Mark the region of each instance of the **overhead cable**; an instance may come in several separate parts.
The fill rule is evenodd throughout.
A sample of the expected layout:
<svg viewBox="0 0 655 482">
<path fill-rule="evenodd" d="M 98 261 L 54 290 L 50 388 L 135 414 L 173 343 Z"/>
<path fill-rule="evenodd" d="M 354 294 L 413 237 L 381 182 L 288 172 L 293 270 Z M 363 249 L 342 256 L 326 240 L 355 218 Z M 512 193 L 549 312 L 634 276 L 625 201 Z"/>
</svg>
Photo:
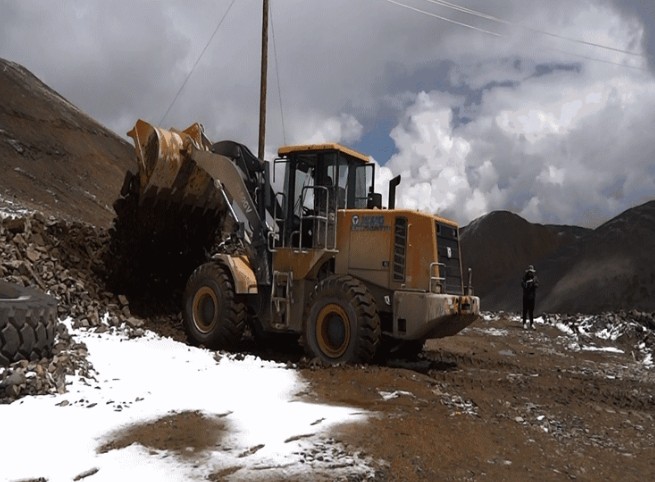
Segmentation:
<svg viewBox="0 0 655 482">
<path fill-rule="evenodd" d="M 531 27 L 520 23 L 510 21 L 482 12 L 465 7 L 443 0 L 424 0 L 430 3 L 438 5 L 491 21 L 511 26 L 516 26 L 531 32 L 571 42 L 599 48 L 639 57 L 649 57 L 649 55 L 638 52 L 623 49 L 606 45 L 566 36 Z"/>
<path fill-rule="evenodd" d="M 608 64 L 643 71 L 648 71 L 648 69 L 643 67 L 627 64 L 604 59 L 600 59 L 596 57 L 592 57 L 585 55 L 579 54 L 564 50 L 554 48 L 550 47 L 546 47 L 546 49 L 563 54 L 584 59 Z"/>
<path fill-rule="evenodd" d="M 431 12 L 425 11 L 409 5 L 398 2 L 394 0 L 384 0 L 391 3 L 403 8 L 404 8 L 426 15 L 445 21 L 451 23 L 487 34 L 493 36 L 497 37 L 501 37 L 502 35 L 498 33 L 487 30 L 468 24 L 450 19 L 446 17 L 440 16 Z"/>
<path fill-rule="evenodd" d="M 203 56 L 205 52 L 215 36 L 232 7 L 237 0 L 233 0 L 230 4 L 220 20 L 211 36 L 208 40 L 182 84 L 178 90 L 167 110 L 166 110 L 159 123 L 161 125 L 181 93 Z"/>
<path fill-rule="evenodd" d="M 506 35 L 481 28 L 432 13 L 400 2 L 395 0 L 385 0 L 386 2 L 429 16 L 451 23 L 484 33 L 499 38 L 506 37 Z M 643 57 L 649 57 L 648 55 L 640 54 L 611 47 L 599 44 L 595 44 L 581 40 L 572 39 L 547 32 L 539 31 L 535 29 L 517 24 L 515 25 L 534 32 L 554 37 L 594 46 L 627 54 Z M 585 59 L 639 70 L 646 70 L 641 67 L 623 63 L 615 62 L 556 49 L 550 49 L 558 52 Z M 510 25 L 514 25 L 510 22 L 500 19 L 496 17 L 452 4 L 438 0 L 425 0 L 432 3 L 444 6 L 443 4 L 448 3 L 456 9 L 462 11 L 469 10 L 477 15 L 487 19 Z"/>
<path fill-rule="evenodd" d="M 282 101 L 280 80 L 279 71 L 280 70 L 279 66 L 276 43 L 274 26 L 273 17 L 273 10 L 272 7 L 269 11 L 270 15 L 270 23 L 272 35 L 276 75 L 279 105 L 280 111 L 283 140 L 283 142 L 286 146 L 286 134 L 284 116 L 283 105 Z"/>
</svg>

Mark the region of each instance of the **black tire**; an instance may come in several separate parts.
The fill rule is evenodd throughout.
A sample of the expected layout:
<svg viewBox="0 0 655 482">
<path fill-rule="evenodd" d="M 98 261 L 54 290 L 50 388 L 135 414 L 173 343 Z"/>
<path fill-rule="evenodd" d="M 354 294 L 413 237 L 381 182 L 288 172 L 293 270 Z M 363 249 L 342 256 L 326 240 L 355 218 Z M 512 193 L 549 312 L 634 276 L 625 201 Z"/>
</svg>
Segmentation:
<svg viewBox="0 0 655 482">
<path fill-rule="evenodd" d="M 303 344 L 308 354 L 328 364 L 347 363 L 367 363 L 373 360 L 380 341 L 381 333 L 380 322 L 374 298 L 363 283 L 353 277 L 344 275 L 334 275 L 321 280 L 314 290 L 306 308 L 303 331 Z"/>
<path fill-rule="evenodd" d="M 195 345 L 201 345 L 211 349 L 218 349 L 233 350 L 237 349 L 242 339 L 246 325 L 247 314 L 245 304 L 238 300 L 231 277 L 227 269 L 215 263 L 206 263 L 197 268 L 189 278 L 184 294 L 184 305 L 183 316 L 185 329 L 190 342 Z"/>
<path fill-rule="evenodd" d="M 53 348 L 57 318 L 57 300 L 33 288 L 27 288 L 0 280 L 0 366 L 7 366 L 13 362 L 24 359 L 34 361 L 50 356 Z"/>
</svg>

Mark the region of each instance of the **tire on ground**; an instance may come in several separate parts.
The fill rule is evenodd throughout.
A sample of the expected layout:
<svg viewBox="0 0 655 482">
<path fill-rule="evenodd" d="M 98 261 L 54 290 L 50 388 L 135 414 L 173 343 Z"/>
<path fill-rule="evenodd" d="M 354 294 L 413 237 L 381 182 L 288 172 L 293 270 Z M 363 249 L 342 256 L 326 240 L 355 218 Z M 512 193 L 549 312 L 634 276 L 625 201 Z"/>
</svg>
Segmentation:
<svg viewBox="0 0 655 482">
<path fill-rule="evenodd" d="M 55 299 L 33 288 L 28 288 L 6 282 L 0 280 L 0 366 L 7 366 L 13 362 L 24 359 L 33 361 L 50 356 L 53 347 L 57 317 L 57 303 Z"/>
<path fill-rule="evenodd" d="M 247 314 L 245 304 L 238 299 L 229 271 L 224 267 L 215 263 L 207 263 L 198 267 L 189 278 L 184 294 L 184 303 L 183 316 L 185 329 L 190 342 L 195 345 L 201 345 L 211 349 L 218 349 L 235 350 L 240 344 L 246 325 Z"/>
<path fill-rule="evenodd" d="M 308 354 L 317 358 L 323 362 L 331 364 L 342 363 L 366 363 L 373 360 L 380 341 L 381 333 L 380 322 L 374 298 L 363 283 L 353 277 L 345 275 L 334 275 L 321 280 L 315 289 L 307 305 L 304 318 L 303 344 Z"/>
</svg>

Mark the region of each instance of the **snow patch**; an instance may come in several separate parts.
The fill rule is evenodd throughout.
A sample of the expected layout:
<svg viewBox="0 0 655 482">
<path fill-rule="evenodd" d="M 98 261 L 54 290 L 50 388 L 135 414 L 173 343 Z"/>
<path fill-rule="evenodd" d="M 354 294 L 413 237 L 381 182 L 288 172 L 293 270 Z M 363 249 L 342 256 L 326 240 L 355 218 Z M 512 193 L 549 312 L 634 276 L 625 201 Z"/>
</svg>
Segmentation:
<svg viewBox="0 0 655 482">
<path fill-rule="evenodd" d="M 0 408 L 3 432 L 13 434 L 0 439 L 3 480 L 42 478 L 52 481 L 69 481 L 89 470 L 96 470 L 93 481 L 136 480 L 205 480 L 208 475 L 229 468 L 233 477 L 238 480 L 271 477 L 297 477 L 304 473 L 339 475 L 372 474 L 371 460 L 356 453 L 351 453 L 329 438 L 329 429 L 338 424 L 362 422 L 368 416 L 359 409 L 307 403 L 296 396 L 307 387 L 295 372 L 278 363 L 262 360 L 254 356 L 246 356 L 239 360 L 229 355 L 219 356 L 208 350 L 195 348 L 148 332 L 143 338 L 129 339 L 126 335 L 106 333 L 100 334 L 69 328 L 73 338 L 87 345 L 95 373 L 91 378 L 70 377 L 66 394 L 23 398 Z M 122 430 L 175 413 L 196 411 L 210 417 L 220 417 L 228 429 L 221 435 L 221 443 L 202 453 L 202 464 L 194 455 L 194 464 L 172 452 L 147 448 L 137 444 L 98 453 L 99 448 Z"/>
<path fill-rule="evenodd" d="M 412 398 L 416 398 L 415 397 L 411 392 L 399 390 L 393 391 L 391 392 L 378 390 L 378 392 L 385 401 L 393 399 L 398 398 L 401 396 L 408 396 Z"/>
</svg>

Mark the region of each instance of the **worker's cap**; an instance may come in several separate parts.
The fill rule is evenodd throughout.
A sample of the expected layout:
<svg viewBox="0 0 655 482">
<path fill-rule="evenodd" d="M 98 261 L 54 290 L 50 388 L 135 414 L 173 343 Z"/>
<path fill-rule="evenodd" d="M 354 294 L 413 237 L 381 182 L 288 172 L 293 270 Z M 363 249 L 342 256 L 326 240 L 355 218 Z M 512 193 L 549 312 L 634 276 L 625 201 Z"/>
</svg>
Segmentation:
<svg viewBox="0 0 655 482">
<path fill-rule="evenodd" d="M 533 265 L 529 265 L 526 271 L 531 272 L 536 272 L 536 271 Z"/>
</svg>

